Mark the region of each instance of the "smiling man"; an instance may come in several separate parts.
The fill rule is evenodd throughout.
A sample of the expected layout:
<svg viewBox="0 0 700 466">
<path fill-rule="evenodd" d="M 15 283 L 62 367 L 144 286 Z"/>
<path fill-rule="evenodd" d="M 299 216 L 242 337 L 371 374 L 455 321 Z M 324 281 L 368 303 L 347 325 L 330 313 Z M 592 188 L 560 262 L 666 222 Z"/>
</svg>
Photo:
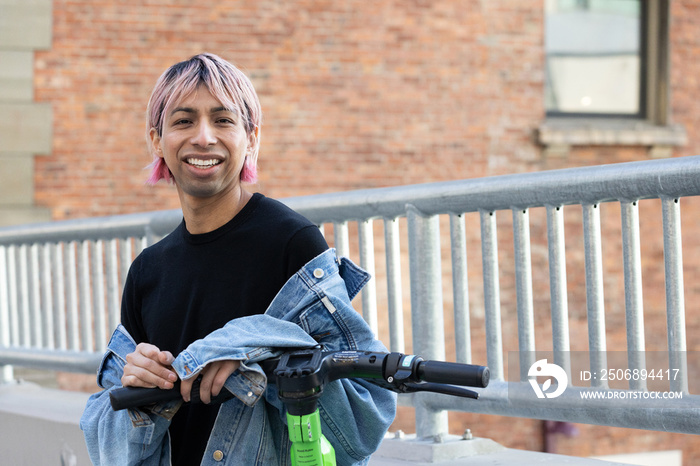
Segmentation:
<svg viewBox="0 0 700 466">
<path fill-rule="evenodd" d="M 337 258 L 315 225 L 281 203 L 247 188 L 256 179 L 261 121 L 260 103 L 251 82 L 239 69 L 213 54 L 202 54 L 172 66 L 158 80 L 148 105 L 148 141 L 154 158 L 150 184 L 163 179 L 176 185 L 184 220 L 170 235 L 142 252 L 131 265 L 123 293 L 121 324 L 114 334 L 97 380 L 105 390 L 90 398 L 81 422 L 94 464 L 152 464 L 163 465 L 230 464 L 289 464 L 289 443 L 284 422 L 284 408 L 250 365 L 250 355 L 268 354 L 271 348 L 309 347 L 319 343 L 328 350 L 344 349 L 387 351 L 349 303 L 367 276 L 346 260 Z M 334 381 L 319 402 L 324 432 L 335 448 L 339 464 L 363 464 L 379 444 L 395 415 L 396 395 L 363 381 Z M 108 390 L 122 386 L 173 388 L 179 379 L 183 402 L 139 410 L 113 412 L 109 409 Z M 190 403 L 192 383 L 200 375 L 200 404 Z M 229 390 L 235 397 L 220 405 L 209 402 L 223 390 Z"/>
</svg>

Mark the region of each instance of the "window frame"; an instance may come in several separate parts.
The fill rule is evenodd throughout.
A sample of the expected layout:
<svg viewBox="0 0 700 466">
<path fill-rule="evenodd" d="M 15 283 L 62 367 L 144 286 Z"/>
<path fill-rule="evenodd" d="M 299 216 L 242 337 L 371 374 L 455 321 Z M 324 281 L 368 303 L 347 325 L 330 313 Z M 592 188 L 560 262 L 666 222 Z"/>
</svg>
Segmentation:
<svg viewBox="0 0 700 466">
<path fill-rule="evenodd" d="M 539 144 L 543 146 L 546 155 L 567 156 L 571 146 L 609 145 L 636 145 L 649 147 L 651 157 L 669 157 L 673 147 L 687 144 L 687 136 L 682 126 L 670 124 L 670 69 L 670 4 L 669 0 L 642 0 L 642 19 L 645 23 L 642 28 L 641 49 L 645 55 L 642 61 L 640 81 L 640 113 L 636 115 L 590 114 L 559 114 L 558 112 L 546 113 L 543 95 L 543 108 L 546 118 L 537 130 Z"/>
</svg>

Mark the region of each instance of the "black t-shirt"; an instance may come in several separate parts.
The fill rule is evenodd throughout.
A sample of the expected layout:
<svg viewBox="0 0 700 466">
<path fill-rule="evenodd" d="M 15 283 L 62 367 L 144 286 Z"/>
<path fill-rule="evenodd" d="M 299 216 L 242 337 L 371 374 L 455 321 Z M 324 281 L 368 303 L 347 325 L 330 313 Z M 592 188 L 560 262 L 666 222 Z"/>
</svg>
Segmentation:
<svg viewBox="0 0 700 466">
<path fill-rule="evenodd" d="M 177 355 L 195 340 L 202 338 L 234 318 L 263 313 L 286 281 L 305 264 L 329 247 L 316 226 L 281 203 L 256 193 L 233 219 L 219 229 L 205 234 L 193 235 L 187 231 L 184 220 L 172 233 L 141 253 L 132 264 L 125 286 L 122 303 L 122 323 L 137 342 L 147 342 Z M 173 465 L 199 465 L 220 406 L 192 405 L 182 406 L 173 419 L 170 428 L 173 458 Z"/>
</svg>

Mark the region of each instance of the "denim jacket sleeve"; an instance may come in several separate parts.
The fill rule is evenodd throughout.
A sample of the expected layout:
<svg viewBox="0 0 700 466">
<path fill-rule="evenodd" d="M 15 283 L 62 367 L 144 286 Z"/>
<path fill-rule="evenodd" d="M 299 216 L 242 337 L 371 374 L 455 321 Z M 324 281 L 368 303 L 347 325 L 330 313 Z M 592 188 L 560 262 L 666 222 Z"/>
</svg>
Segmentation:
<svg viewBox="0 0 700 466">
<path fill-rule="evenodd" d="M 95 465 L 114 466 L 146 465 L 159 466 L 170 465 L 170 455 L 169 444 L 166 440 L 170 417 L 177 410 L 177 403 L 167 403 L 157 407 L 151 412 L 132 410 L 112 411 L 108 393 L 113 389 L 121 387 L 121 377 L 126 361 L 126 355 L 135 349 L 136 344 L 123 326 L 119 325 L 112 336 L 98 372 L 98 383 L 104 390 L 90 396 L 80 421 L 80 426 L 83 431 L 91 461 Z"/>
<path fill-rule="evenodd" d="M 266 391 L 266 379 L 256 362 L 276 355 L 280 349 L 306 347 L 321 344 L 326 351 L 347 350 L 387 351 L 383 344 L 377 340 L 364 320 L 351 306 L 351 301 L 369 279 L 369 275 L 346 258 L 338 259 L 333 249 L 329 249 L 308 263 L 289 280 L 275 298 L 265 314 L 232 320 L 222 328 L 193 343 L 175 359 L 173 366 L 181 378 L 193 377 L 207 364 L 216 360 L 235 359 L 242 361 L 241 370 L 245 376 L 234 373 L 225 385 L 239 400 L 252 407 L 264 393 L 267 402 L 277 407 L 283 417 L 284 409 L 273 387 Z M 319 402 L 323 433 L 335 448 L 338 464 L 366 464 L 369 457 L 378 447 L 395 416 L 396 395 L 369 382 L 358 379 L 343 379 L 326 385 Z"/>
</svg>

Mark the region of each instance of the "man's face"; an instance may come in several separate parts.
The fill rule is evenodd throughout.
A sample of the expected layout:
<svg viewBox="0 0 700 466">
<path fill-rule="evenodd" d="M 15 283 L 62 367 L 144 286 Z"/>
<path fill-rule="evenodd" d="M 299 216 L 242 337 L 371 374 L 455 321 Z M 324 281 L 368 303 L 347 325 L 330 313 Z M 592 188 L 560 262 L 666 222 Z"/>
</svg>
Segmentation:
<svg viewBox="0 0 700 466">
<path fill-rule="evenodd" d="M 175 180 L 177 188 L 181 197 L 207 199 L 224 196 L 240 186 L 240 175 L 247 152 L 253 145 L 255 134 L 247 135 L 243 121 L 237 112 L 226 108 L 203 86 L 199 86 L 196 91 L 173 105 L 164 118 L 162 135 L 158 136 L 154 128 L 150 131 L 153 146 L 159 156 L 163 157 Z"/>
</svg>

